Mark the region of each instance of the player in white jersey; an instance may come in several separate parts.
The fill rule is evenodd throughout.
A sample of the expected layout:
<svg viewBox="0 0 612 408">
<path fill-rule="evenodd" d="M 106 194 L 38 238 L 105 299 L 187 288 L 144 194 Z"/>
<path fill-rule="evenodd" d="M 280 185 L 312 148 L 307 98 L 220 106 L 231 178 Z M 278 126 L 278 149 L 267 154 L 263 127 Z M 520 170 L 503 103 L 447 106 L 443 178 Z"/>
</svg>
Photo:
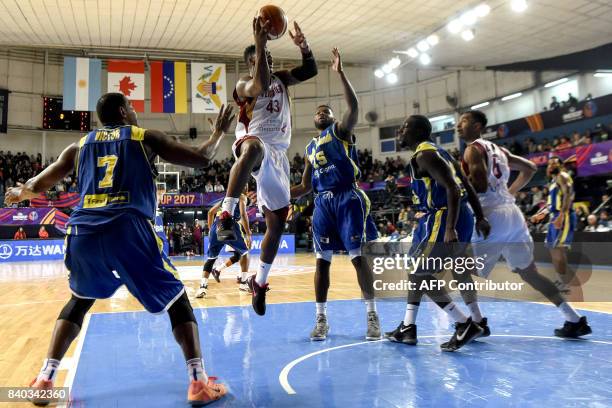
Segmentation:
<svg viewBox="0 0 612 408">
<path fill-rule="evenodd" d="M 289 31 L 291 38 L 302 54 L 302 65 L 290 70 L 274 71 L 272 57 L 266 47 L 269 22 L 264 22 L 258 16 L 253 22 L 255 44 L 246 48 L 244 54 L 244 59 L 249 68 L 249 75 L 243 77 L 237 82 L 233 97 L 240 108 L 239 120 L 236 130 L 237 139 L 232 148 L 236 159 L 230 173 L 226 197 L 223 201 L 217 232 L 219 241 L 227 241 L 235 239 L 235 232 L 233 214 L 241 193 L 252 173 L 257 183 L 257 201 L 266 221 L 266 232 L 262 241 L 259 267 L 256 275 L 250 277 L 247 281 L 253 294 L 252 305 L 257 314 L 264 315 L 266 307 L 265 300 L 269 270 L 276 255 L 287 216 L 290 200 L 289 162 L 286 153 L 291 140 L 291 128 L 290 101 L 287 88 L 313 77 L 317 74 L 317 66 L 313 55 L 303 33 L 297 23 L 294 23 L 295 34 Z"/>
<path fill-rule="evenodd" d="M 580 316 L 566 301 L 553 282 L 539 273 L 535 265 L 533 254 L 533 241 L 525 223 L 524 216 L 514 202 L 514 197 L 531 179 L 538 169 L 531 161 L 515 155 L 493 143 L 479 137 L 487 123 L 486 115 L 479 111 L 468 111 L 461 116 L 457 126 L 458 135 L 467 145 L 463 158 L 463 168 L 469 180 L 477 192 L 485 215 L 491 226 L 490 235 L 486 238 L 473 234 L 472 242 L 475 256 L 485 257 L 484 268 L 477 272 L 486 279 L 502 254 L 513 272 L 518 273 L 523 280 L 542 294 L 559 308 L 566 320 L 563 327 L 555 330 L 555 335 L 561 337 L 577 337 L 591 333 L 585 316 Z M 517 177 L 508 187 L 509 177 L 512 170 L 520 171 Z"/>
</svg>

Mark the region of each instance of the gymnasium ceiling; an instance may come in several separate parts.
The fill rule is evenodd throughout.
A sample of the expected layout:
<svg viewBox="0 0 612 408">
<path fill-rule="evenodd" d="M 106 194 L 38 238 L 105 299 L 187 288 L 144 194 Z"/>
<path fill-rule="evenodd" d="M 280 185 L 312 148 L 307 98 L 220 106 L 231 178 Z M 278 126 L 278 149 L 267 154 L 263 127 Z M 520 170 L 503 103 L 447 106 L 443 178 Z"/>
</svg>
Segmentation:
<svg viewBox="0 0 612 408">
<path fill-rule="evenodd" d="M 393 56 L 392 50 L 404 50 L 436 30 L 441 42 L 430 52 L 433 66 L 473 66 L 478 67 L 553 56 L 590 48 L 609 42 L 612 37 L 612 2 L 605 0 L 528 0 L 528 9 L 520 14 L 512 11 L 508 0 L 485 1 L 492 9 L 489 15 L 475 24 L 475 40 L 466 43 L 457 35 L 450 35 L 444 27 L 449 20 L 482 2 L 463 0 L 166 0 L 0 0 L 0 46 L 68 47 L 72 48 L 157 50 L 201 53 L 229 57 L 240 56 L 244 47 L 252 41 L 251 20 L 259 6 L 273 1 L 285 10 L 290 22 L 298 20 L 317 55 L 322 58 L 332 46 L 339 46 L 347 62 L 379 65 Z M 288 36 L 269 44 L 276 57 L 295 59 L 298 55 Z"/>
</svg>

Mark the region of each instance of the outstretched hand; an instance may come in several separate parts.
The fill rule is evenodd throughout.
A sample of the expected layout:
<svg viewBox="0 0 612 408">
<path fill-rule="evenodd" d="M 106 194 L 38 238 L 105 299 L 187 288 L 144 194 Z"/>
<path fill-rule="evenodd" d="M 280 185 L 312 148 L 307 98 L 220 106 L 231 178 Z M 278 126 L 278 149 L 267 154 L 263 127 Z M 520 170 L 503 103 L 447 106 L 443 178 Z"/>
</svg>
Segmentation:
<svg viewBox="0 0 612 408">
<path fill-rule="evenodd" d="M 228 133 L 229 128 L 235 117 L 235 114 L 233 114 L 233 108 L 230 104 L 226 109 L 225 105 L 222 105 L 218 114 L 214 122 L 211 118 L 208 118 L 208 122 L 211 130 L 214 134 L 217 130 L 224 133 Z"/>
<path fill-rule="evenodd" d="M 289 31 L 289 35 L 296 46 L 300 47 L 302 49 L 306 49 L 308 48 L 308 44 L 306 40 L 305 36 L 302 31 L 297 22 L 294 21 L 294 29 L 295 33 L 293 33 L 290 29 Z"/>
<path fill-rule="evenodd" d="M 18 203 L 22 201 L 27 200 L 38 197 L 38 194 L 25 187 L 25 185 L 21 183 L 17 183 L 16 187 L 9 187 L 5 194 L 5 204 L 10 205 Z"/>
<path fill-rule="evenodd" d="M 337 47 L 332 48 L 332 56 L 331 61 L 333 70 L 339 73 L 343 72 L 343 67 L 341 57 L 339 51 Z"/>
<path fill-rule="evenodd" d="M 267 42 L 268 38 L 270 24 L 269 20 L 264 23 L 262 18 L 259 16 L 253 19 L 253 31 L 255 43 L 260 46 L 265 46 Z"/>
</svg>

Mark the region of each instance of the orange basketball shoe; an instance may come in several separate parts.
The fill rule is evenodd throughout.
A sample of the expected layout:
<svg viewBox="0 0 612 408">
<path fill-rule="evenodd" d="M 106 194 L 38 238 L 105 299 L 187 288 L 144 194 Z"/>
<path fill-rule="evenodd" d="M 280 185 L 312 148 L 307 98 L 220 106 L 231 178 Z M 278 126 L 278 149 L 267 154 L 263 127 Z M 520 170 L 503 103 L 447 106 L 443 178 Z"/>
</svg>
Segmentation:
<svg viewBox="0 0 612 408">
<path fill-rule="evenodd" d="M 206 405 L 223 397 L 227 392 L 225 385 L 221 384 L 215 383 L 216 377 L 208 377 L 208 384 L 201 380 L 199 381 L 192 381 L 189 386 L 187 400 L 193 406 L 201 406 Z"/>
<path fill-rule="evenodd" d="M 48 390 L 53 388 L 53 381 L 49 380 L 40 380 L 37 375 L 31 382 L 29 386 L 32 388 L 40 390 Z M 50 400 L 52 399 L 34 398 L 30 400 L 34 405 L 39 406 L 45 406 L 54 401 Z"/>
</svg>

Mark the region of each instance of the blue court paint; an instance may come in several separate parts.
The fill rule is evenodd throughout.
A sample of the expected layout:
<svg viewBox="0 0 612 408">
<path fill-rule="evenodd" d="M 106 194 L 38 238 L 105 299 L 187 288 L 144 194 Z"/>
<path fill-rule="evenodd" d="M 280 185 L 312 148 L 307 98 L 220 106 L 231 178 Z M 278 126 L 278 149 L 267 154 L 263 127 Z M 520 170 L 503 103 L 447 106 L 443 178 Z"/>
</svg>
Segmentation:
<svg viewBox="0 0 612 408">
<path fill-rule="evenodd" d="M 381 341 L 364 343 L 365 327 L 365 305 L 358 300 L 329 302 L 328 313 L 331 330 L 330 337 L 324 342 L 309 342 L 308 336 L 314 322 L 314 303 L 297 303 L 269 305 L 266 317 L 256 316 L 250 307 L 226 307 L 195 310 L 199 325 L 206 370 L 229 386 L 231 396 L 212 405 L 216 407 L 396 407 L 419 406 L 451 407 L 552 406 L 611 406 L 612 400 L 612 315 L 584 311 L 596 334 L 587 337 L 595 341 L 571 341 L 548 338 L 563 319 L 554 307 L 530 303 L 486 302 L 481 306 L 489 321 L 494 336 L 471 344 L 456 353 L 442 353 L 438 346 L 451 335 L 448 319 L 429 302 L 422 304 L 418 315 L 419 345 L 414 347 Z M 183 357 L 171 334 L 168 318 L 140 312 L 92 314 L 72 389 L 75 406 L 98 407 L 186 407 L 187 371 Z M 384 301 L 377 305 L 384 330 L 392 330 L 402 318 L 405 304 L 397 301 Z M 294 360 L 317 351 L 322 352 L 293 365 L 286 378 L 296 394 L 289 395 L 279 382 L 280 371 Z M 339 346 L 347 347 L 324 351 Z"/>
</svg>

